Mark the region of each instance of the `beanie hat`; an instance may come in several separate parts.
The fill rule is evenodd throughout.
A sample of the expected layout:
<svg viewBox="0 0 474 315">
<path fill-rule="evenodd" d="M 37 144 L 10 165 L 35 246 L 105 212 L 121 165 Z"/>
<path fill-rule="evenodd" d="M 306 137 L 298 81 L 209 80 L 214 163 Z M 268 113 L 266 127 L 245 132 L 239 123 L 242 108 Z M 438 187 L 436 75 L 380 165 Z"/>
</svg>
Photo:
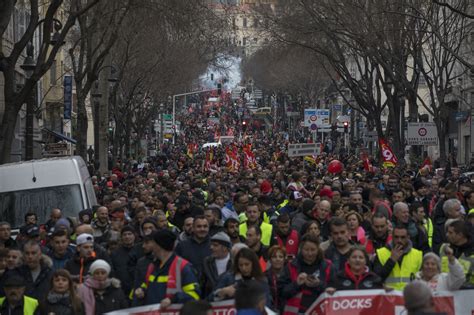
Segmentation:
<svg viewBox="0 0 474 315">
<path fill-rule="evenodd" d="M 261 183 L 260 187 L 260 191 L 263 193 L 261 194 L 268 194 L 272 192 L 272 187 L 271 183 L 267 180 L 265 180 Z"/>
<path fill-rule="evenodd" d="M 88 243 L 94 244 L 94 238 L 91 234 L 85 233 L 83 233 L 78 236 L 76 240 L 76 245 L 82 245 Z"/>
<path fill-rule="evenodd" d="M 232 243 L 229 236 L 224 232 L 219 232 L 217 233 L 210 238 L 211 242 L 215 242 L 220 244 L 230 249 L 232 245 Z"/>
<path fill-rule="evenodd" d="M 133 232 L 131 233 L 135 234 L 135 230 L 132 226 L 128 225 L 125 225 L 121 230 L 121 234 L 123 234 L 125 232 Z"/>
<path fill-rule="evenodd" d="M 327 188 L 323 188 L 323 190 L 322 188 L 319 194 L 320 197 L 327 197 L 331 199 L 332 199 L 333 195 L 333 191 L 332 190 Z"/>
<path fill-rule="evenodd" d="M 153 240 L 162 248 L 167 251 L 173 251 L 176 239 L 176 235 L 172 232 L 171 231 L 166 229 L 162 229 L 162 230 L 155 231 L 153 235 Z"/>
<path fill-rule="evenodd" d="M 109 273 L 110 275 L 111 268 L 109 264 L 104 260 L 100 259 L 96 260 L 90 265 L 89 272 L 92 276 L 93 275 L 95 271 L 101 269 L 106 271 L 108 275 Z"/>
<path fill-rule="evenodd" d="M 61 226 L 66 227 L 69 229 L 70 228 L 70 224 L 69 220 L 65 218 L 62 218 L 58 220 L 55 225 L 55 228 L 57 228 Z"/>
<path fill-rule="evenodd" d="M 302 204 L 301 207 L 301 209 L 303 213 L 308 213 L 306 212 L 312 211 L 315 206 L 315 202 L 311 199 L 305 199 Z"/>
</svg>

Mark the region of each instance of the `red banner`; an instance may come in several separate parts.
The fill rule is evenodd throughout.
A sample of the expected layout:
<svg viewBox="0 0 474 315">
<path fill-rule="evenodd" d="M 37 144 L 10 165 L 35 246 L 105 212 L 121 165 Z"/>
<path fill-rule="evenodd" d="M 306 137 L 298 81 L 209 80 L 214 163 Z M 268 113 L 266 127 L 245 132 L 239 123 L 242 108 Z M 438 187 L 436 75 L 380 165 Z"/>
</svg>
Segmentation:
<svg viewBox="0 0 474 315">
<path fill-rule="evenodd" d="M 406 314 L 402 292 L 398 291 L 387 292 L 383 290 L 360 290 L 356 291 L 338 291 L 333 295 L 322 294 L 307 311 L 305 315 L 373 315 L 390 314 L 399 315 Z M 465 314 L 474 314 L 474 302 L 469 290 L 464 291 L 444 292 L 435 292 L 433 300 L 436 312 L 444 313 L 448 315 Z"/>
<path fill-rule="evenodd" d="M 379 144 L 381 152 L 382 160 L 383 167 L 394 167 L 397 165 L 398 161 L 397 157 L 395 155 L 386 140 L 382 138 L 379 138 Z"/>
</svg>

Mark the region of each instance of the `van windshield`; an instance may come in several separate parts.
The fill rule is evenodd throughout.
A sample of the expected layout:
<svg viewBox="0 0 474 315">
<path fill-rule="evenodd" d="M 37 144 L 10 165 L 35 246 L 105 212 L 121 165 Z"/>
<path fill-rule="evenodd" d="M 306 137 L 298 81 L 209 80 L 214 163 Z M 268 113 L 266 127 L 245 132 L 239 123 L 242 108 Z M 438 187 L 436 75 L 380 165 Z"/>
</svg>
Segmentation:
<svg viewBox="0 0 474 315">
<path fill-rule="evenodd" d="M 48 220 L 52 208 L 60 208 L 65 217 L 77 217 L 78 212 L 84 209 L 83 201 L 81 197 L 80 186 L 77 184 L 70 185 L 40 188 L 36 189 L 6 192 L 0 193 L 0 215 L 1 221 L 7 221 L 14 227 L 19 227 L 24 225 L 24 215 L 28 212 L 35 212 L 38 217 L 38 222 L 43 223 Z"/>
</svg>

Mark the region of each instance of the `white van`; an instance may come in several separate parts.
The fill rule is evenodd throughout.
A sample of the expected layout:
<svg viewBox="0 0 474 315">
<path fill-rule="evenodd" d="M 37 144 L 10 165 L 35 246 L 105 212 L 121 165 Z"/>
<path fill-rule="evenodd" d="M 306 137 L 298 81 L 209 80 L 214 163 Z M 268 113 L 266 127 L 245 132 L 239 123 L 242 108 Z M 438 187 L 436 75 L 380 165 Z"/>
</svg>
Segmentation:
<svg viewBox="0 0 474 315">
<path fill-rule="evenodd" d="M 77 155 L 72 157 L 61 157 L 27 161 L 0 165 L 0 221 L 7 221 L 15 228 L 24 224 L 24 215 L 31 211 L 37 214 L 39 222 L 43 223 L 48 220 L 52 208 L 58 208 L 62 210 L 64 217 L 77 217 L 80 211 L 97 204 L 95 193 L 87 167 L 83 159 Z"/>
</svg>

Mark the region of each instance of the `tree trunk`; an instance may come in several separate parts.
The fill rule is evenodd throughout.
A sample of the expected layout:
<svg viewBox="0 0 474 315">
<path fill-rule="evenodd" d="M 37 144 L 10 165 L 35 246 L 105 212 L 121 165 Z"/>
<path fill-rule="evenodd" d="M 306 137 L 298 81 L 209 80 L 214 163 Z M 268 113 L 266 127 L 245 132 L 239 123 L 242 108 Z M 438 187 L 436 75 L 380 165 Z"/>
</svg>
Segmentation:
<svg viewBox="0 0 474 315">
<path fill-rule="evenodd" d="M 98 124 L 99 128 L 98 132 L 99 140 L 99 149 L 98 154 L 100 165 L 99 170 L 101 174 L 107 173 L 109 169 L 108 166 L 108 145 L 109 147 L 108 139 L 109 117 L 108 106 L 109 102 L 108 99 L 109 95 L 108 86 L 108 82 L 105 70 L 100 73 L 101 78 L 99 79 L 100 89 L 102 96 L 100 100 L 99 113 L 99 122 Z"/>
<path fill-rule="evenodd" d="M 441 116 L 442 115 L 435 115 L 435 117 L 433 118 L 437 128 L 439 145 L 439 156 L 441 168 L 446 166 L 447 156 L 445 139 L 446 133 L 445 134 L 446 128 L 446 123 Z"/>
<path fill-rule="evenodd" d="M 77 133 L 76 138 L 77 142 L 76 145 L 76 151 L 77 155 L 81 156 L 85 160 L 87 160 L 87 141 L 88 123 L 88 119 L 85 102 L 85 96 L 82 92 L 82 86 L 76 82 L 77 102 Z"/>
<path fill-rule="evenodd" d="M 6 97 L 5 98 L 5 111 L 3 115 L 1 126 L 0 139 L 0 152 L 1 150 L 0 159 L 0 164 L 9 163 L 11 160 L 11 153 L 14 136 L 14 134 L 18 113 L 21 108 L 21 104 L 16 103 Z"/>
</svg>

